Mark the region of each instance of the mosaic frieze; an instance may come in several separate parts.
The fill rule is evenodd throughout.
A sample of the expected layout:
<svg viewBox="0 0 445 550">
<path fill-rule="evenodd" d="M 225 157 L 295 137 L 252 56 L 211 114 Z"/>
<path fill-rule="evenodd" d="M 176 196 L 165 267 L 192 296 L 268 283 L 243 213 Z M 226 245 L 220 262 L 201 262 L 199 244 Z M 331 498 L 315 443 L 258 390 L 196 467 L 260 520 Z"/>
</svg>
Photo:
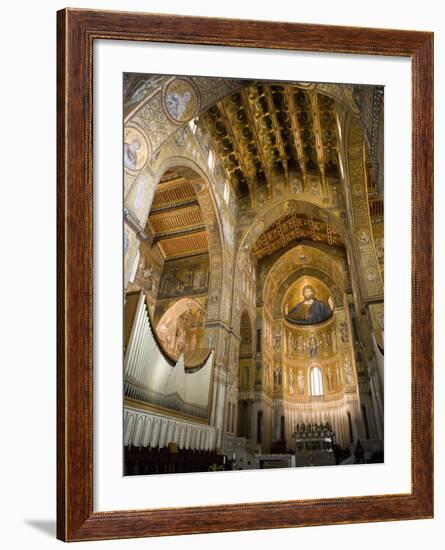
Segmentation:
<svg viewBox="0 0 445 550">
<path fill-rule="evenodd" d="M 206 293 L 209 287 L 209 262 L 208 255 L 204 255 L 199 258 L 185 261 L 181 260 L 165 264 L 158 295 L 158 299 L 169 299 L 178 296 L 201 294 Z"/>
</svg>

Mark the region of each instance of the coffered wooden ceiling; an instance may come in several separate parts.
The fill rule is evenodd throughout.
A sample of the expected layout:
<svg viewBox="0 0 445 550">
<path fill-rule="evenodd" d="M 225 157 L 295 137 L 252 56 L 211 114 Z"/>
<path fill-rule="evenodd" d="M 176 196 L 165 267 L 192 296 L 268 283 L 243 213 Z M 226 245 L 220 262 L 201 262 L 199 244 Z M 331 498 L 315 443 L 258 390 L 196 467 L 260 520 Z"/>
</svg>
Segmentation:
<svg viewBox="0 0 445 550">
<path fill-rule="evenodd" d="M 271 255 L 281 248 L 286 246 L 293 241 L 296 243 L 307 240 L 332 246 L 343 248 L 343 243 L 340 237 L 333 227 L 325 222 L 312 217 L 300 214 L 292 213 L 283 217 L 277 222 L 273 224 L 265 231 L 260 236 L 254 245 L 253 252 L 257 260 L 260 260 Z"/>
<path fill-rule="evenodd" d="M 155 193 L 146 229 L 147 233 L 151 235 L 154 244 L 158 249 L 162 257 L 167 260 L 191 256 L 208 252 L 208 246 L 207 235 L 201 210 L 197 200 L 193 184 L 187 176 L 171 171 L 167 171 L 159 183 Z"/>
<path fill-rule="evenodd" d="M 280 180 L 285 182 L 298 175 L 305 186 L 307 176 L 340 180 L 339 156 L 340 138 L 337 129 L 337 105 L 334 99 L 318 92 L 280 83 L 260 83 L 256 82 L 217 102 L 197 119 L 204 133 L 210 137 L 211 147 L 219 158 L 238 198 L 253 203 L 253 198 L 258 191 L 266 190 Z M 156 190 L 146 229 L 165 261 L 208 252 L 208 241 L 204 222 L 193 185 L 197 176 L 185 172 L 166 171 Z M 336 231 L 324 222 L 304 215 L 289 214 L 273 225 L 259 237 L 253 252 L 259 261 L 292 241 L 310 240 L 335 246 L 343 246 Z M 383 198 L 374 185 L 369 167 L 368 180 L 368 194 L 371 219 L 375 224 L 383 220 Z"/>
<path fill-rule="evenodd" d="M 300 173 L 303 177 L 307 174 L 322 175 L 334 178 L 340 178 L 336 124 L 336 103 L 332 98 L 314 91 L 301 89 L 290 85 L 257 83 L 241 90 L 225 98 L 210 108 L 200 119 L 200 123 L 206 126 L 212 138 L 216 150 L 239 198 L 245 198 L 253 195 L 258 187 L 269 186 L 278 177 L 287 179 L 293 174 Z"/>
</svg>

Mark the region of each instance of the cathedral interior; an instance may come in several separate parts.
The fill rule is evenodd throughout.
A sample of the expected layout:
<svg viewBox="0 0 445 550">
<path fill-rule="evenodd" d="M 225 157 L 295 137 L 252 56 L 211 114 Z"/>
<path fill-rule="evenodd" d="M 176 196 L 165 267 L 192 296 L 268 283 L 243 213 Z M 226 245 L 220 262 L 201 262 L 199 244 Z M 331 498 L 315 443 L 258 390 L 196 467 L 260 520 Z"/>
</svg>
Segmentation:
<svg viewBox="0 0 445 550">
<path fill-rule="evenodd" d="M 290 82 L 137 74 L 124 74 L 124 226 L 123 233 L 124 277 L 124 475 L 134 475 L 383 462 L 383 357 L 384 353 L 383 302 L 384 253 L 383 244 L 383 87 L 375 86 Z"/>
</svg>

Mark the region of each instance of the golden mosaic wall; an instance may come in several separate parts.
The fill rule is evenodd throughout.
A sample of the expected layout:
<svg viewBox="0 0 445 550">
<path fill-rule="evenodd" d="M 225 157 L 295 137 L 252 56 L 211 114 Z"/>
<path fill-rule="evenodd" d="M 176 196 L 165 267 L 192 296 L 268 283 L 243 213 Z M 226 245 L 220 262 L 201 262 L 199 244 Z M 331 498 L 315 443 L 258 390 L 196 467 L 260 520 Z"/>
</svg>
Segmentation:
<svg viewBox="0 0 445 550">
<path fill-rule="evenodd" d="M 127 289 L 145 288 L 162 344 L 171 356 L 186 353 L 188 363 L 196 361 L 201 349 L 215 348 L 210 423 L 219 428 L 218 448 L 224 446 L 225 405 L 244 400 L 265 411 L 265 418 L 272 419 L 274 406 L 289 419 L 289 409 L 307 411 L 309 406 L 323 410 L 310 396 L 310 369 L 314 366 L 321 368 L 325 393 L 324 403 L 336 403 L 341 411 L 352 403 L 355 408 L 359 401 L 356 357 L 346 296 L 354 296 L 356 307 L 364 309 L 369 299 L 383 299 L 383 224 L 373 223 L 369 215 L 364 132 L 373 132 L 369 90 L 328 84 L 296 85 L 303 93 L 295 92 L 295 98 L 277 87 L 260 90 L 242 88 L 250 82 L 155 75 L 151 78 L 134 77 L 126 83 L 125 176 L 124 180 L 126 215 L 124 234 L 124 266 Z M 285 306 L 297 303 L 305 281 L 314 285 L 318 297 L 335 309 L 331 319 L 319 325 L 307 327 L 293 326 L 285 320 Z M 357 315 L 360 331 L 375 333 L 378 343 L 383 342 L 383 304 L 371 304 L 369 316 Z M 305 174 L 283 165 L 285 177 L 278 175 L 279 167 L 264 152 L 278 150 L 276 157 L 282 162 L 293 146 L 297 162 L 304 161 Z M 286 128 L 300 123 L 302 136 L 307 112 L 311 118 L 306 147 L 286 142 Z M 171 185 L 155 196 L 161 178 L 170 171 L 187 180 L 179 198 Z M 170 215 L 154 213 L 149 221 L 150 208 L 162 209 L 165 202 L 194 200 L 198 201 Z M 361 375 L 366 376 L 366 362 L 371 349 L 367 340 L 360 349 Z M 148 253 L 153 235 L 162 238 L 161 256 Z M 247 345 L 243 332 L 243 314 L 250 318 L 251 340 Z M 269 185 L 254 187 L 253 182 L 261 166 Z M 344 161 L 345 176 L 328 167 L 329 160 Z M 140 256 L 134 284 L 127 285 L 138 249 Z M 174 259 L 184 248 L 200 254 L 192 258 Z M 245 185 L 252 197 L 246 202 L 239 191 Z M 222 98 L 217 111 L 200 115 Z M 264 439 L 266 443 L 275 439 L 271 425 Z M 180 226 L 191 231 L 168 237 Z M 324 167 L 321 174 L 311 169 L 312 162 Z M 337 119 L 343 124 L 341 137 L 337 132 Z M 344 125 L 345 113 L 350 114 L 347 130 Z M 248 137 L 246 127 L 258 133 Z M 261 145 L 261 150 L 252 150 L 252 144 Z M 314 93 L 323 92 L 329 101 Z M 260 118 L 252 119 L 259 108 Z M 284 92 L 286 102 L 279 103 Z M 321 140 L 320 131 L 327 133 Z"/>
</svg>

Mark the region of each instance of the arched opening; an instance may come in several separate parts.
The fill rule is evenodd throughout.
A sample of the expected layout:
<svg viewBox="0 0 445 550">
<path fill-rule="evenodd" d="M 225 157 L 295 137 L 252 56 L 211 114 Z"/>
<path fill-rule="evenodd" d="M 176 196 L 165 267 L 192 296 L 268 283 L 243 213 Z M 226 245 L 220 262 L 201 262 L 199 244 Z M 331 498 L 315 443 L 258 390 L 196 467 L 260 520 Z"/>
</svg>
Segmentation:
<svg viewBox="0 0 445 550">
<path fill-rule="evenodd" d="M 174 166 L 164 172 L 157 185 L 144 231 L 146 237 L 140 244 L 137 256 L 138 264 L 127 290 L 128 294 L 141 289 L 145 294 L 152 325 L 158 341 L 166 355 L 174 362 L 183 354 L 186 367 L 196 367 L 207 357 L 211 347 L 205 328 L 212 282 L 209 247 L 219 240 L 218 228 L 212 216 L 207 215 L 208 203 L 202 197 L 203 192 L 208 194 L 205 183 L 200 176 L 188 167 Z M 212 235 L 208 234 L 210 223 Z"/>
<path fill-rule="evenodd" d="M 318 397 L 323 396 L 323 384 L 322 375 L 321 371 L 319 367 L 312 367 L 310 373 L 310 388 L 312 397 Z"/>
<path fill-rule="evenodd" d="M 347 251 L 351 242 L 343 225 L 324 209 L 308 202 L 296 201 L 291 206 L 285 202 L 269 211 L 261 231 L 256 231 L 252 223 L 252 240 L 247 232 L 244 242 L 248 242 L 256 261 L 257 295 L 257 309 L 262 319 L 261 327 L 262 343 L 260 350 L 263 370 L 273 369 L 270 384 L 265 378 L 261 389 L 276 402 L 270 448 L 275 452 L 293 448 L 296 435 L 306 438 L 295 428 L 309 422 L 315 438 L 330 424 L 328 432 L 335 435 L 337 444 L 342 450 L 348 448 L 346 404 L 345 399 L 346 386 L 350 381 L 350 359 L 354 352 L 349 334 L 351 323 L 348 301 L 348 288 L 351 282 Z M 346 381 L 343 369 L 344 363 L 348 372 Z M 264 398 L 260 407 L 267 410 Z M 308 459 L 301 456 L 303 462 Z M 318 440 L 314 445 L 321 445 Z M 317 460 L 324 460 L 321 455 Z"/>
</svg>

